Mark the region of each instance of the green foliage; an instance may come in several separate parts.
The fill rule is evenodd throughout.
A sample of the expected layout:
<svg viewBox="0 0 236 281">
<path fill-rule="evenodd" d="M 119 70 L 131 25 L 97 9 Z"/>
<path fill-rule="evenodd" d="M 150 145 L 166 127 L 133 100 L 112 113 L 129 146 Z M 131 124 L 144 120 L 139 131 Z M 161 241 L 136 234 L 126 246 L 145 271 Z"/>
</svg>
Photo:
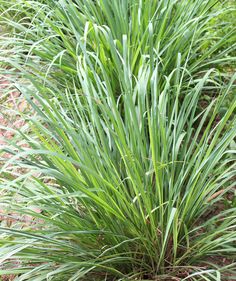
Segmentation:
<svg viewBox="0 0 236 281">
<path fill-rule="evenodd" d="M 235 46 L 226 47 L 236 35 L 233 28 L 203 51 L 206 41 L 216 37 L 209 32 L 213 18 L 224 15 L 225 11 L 214 9 L 216 1 L 118 0 L 114 1 L 102 0 L 18 1 L 14 4 L 0 0 L 2 6 L 1 23 L 9 26 L 14 31 L 1 42 L 1 61 L 12 67 L 6 72 L 16 77 L 15 86 L 24 96 L 32 108 L 31 114 L 24 116 L 28 124 L 23 129 L 15 132 L 15 136 L 3 150 L 11 153 L 12 157 L 1 168 L 3 197 L 1 202 L 8 212 L 34 218 L 31 224 L 19 221 L 12 226 L 0 228 L 1 274 L 16 273 L 16 280 L 113 280 L 190 280 L 223 280 L 225 272 L 229 273 L 235 269 L 236 211 L 234 204 L 211 215 L 211 210 L 222 201 L 225 194 L 233 189 L 236 174 L 235 151 L 232 144 L 236 136 L 235 94 L 218 121 L 218 115 L 226 99 L 234 93 L 236 75 L 228 75 L 223 72 L 224 66 L 235 60 L 232 56 Z M 225 256 L 232 259 L 230 265 L 218 266 L 217 259 Z M 205 94 L 211 99 L 199 113 L 199 104 Z M 25 17 L 12 17 L 12 12 Z M 7 174 L 15 176 L 8 180 Z"/>
<path fill-rule="evenodd" d="M 212 46 L 220 38 L 224 37 L 225 34 L 232 31 L 232 26 L 235 27 L 236 25 L 236 8 L 235 1 L 231 1 L 229 0 L 218 4 L 215 9 L 224 9 L 225 12 L 220 15 L 219 17 L 215 18 L 212 19 L 209 23 L 210 27 L 209 32 L 211 39 L 211 40 L 206 41 L 206 47 L 210 45 Z M 233 52 L 234 57 L 235 55 L 235 49 L 231 49 L 231 45 L 235 45 L 235 41 L 233 35 L 232 37 L 225 46 L 225 49 L 229 52 Z M 214 38 L 216 39 L 212 40 L 212 36 L 216 37 Z M 229 55 L 226 51 L 225 54 L 227 56 Z"/>
</svg>

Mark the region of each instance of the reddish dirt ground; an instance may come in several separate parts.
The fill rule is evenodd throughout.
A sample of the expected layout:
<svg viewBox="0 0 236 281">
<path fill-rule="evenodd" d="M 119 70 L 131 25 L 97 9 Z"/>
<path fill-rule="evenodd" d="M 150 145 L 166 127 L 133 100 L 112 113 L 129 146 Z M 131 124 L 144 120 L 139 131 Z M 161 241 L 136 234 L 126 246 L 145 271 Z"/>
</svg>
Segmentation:
<svg viewBox="0 0 236 281">
<path fill-rule="evenodd" d="M 26 102 L 24 101 L 20 95 L 20 93 L 14 90 L 11 91 L 9 87 L 10 82 L 9 81 L 9 76 L 0 75 L 0 126 L 3 126 L 8 128 L 17 129 L 21 128 L 24 124 L 23 120 L 22 119 L 19 114 L 15 112 L 18 111 L 23 112 L 27 106 Z M 4 128 L 0 128 L 0 149 L 3 148 L 6 143 L 5 139 L 11 139 L 14 135 L 14 133 L 10 131 L 5 130 Z"/>
<path fill-rule="evenodd" d="M 16 109 L 22 112 L 26 109 L 26 102 L 22 100 L 20 93 L 9 88 L 10 85 L 9 76 L 5 75 L 0 75 L 0 165 L 5 162 L 4 159 L 6 160 L 11 157 L 10 154 L 1 151 L 6 145 L 8 140 L 14 137 L 14 133 L 4 128 L 20 129 L 24 124 L 24 122 L 19 114 L 16 113 Z M 4 226 L 9 226 L 18 220 L 17 218 L 15 219 L 12 218 L 12 214 L 8 214 L 5 210 L 0 208 L 0 224 Z M 15 276 L 13 275 L 6 276 L 1 276 L 0 279 L 2 281 L 10 281 L 14 280 Z"/>
</svg>

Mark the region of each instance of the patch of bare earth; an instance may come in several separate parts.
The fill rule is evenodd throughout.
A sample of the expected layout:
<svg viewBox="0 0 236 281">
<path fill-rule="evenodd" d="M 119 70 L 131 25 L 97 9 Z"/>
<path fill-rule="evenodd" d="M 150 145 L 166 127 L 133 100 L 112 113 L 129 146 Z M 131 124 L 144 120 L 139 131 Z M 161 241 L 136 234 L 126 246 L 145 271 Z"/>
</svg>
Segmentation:
<svg viewBox="0 0 236 281">
<path fill-rule="evenodd" d="M 4 151 L 6 147 L 8 142 L 13 138 L 15 134 L 14 130 L 16 129 L 20 130 L 25 124 L 25 123 L 20 113 L 25 111 L 27 108 L 27 103 L 23 98 L 18 91 L 11 89 L 10 75 L 0 75 L 0 166 L 4 165 L 7 160 L 11 158 L 11 154 Z M 26 226 L 33 224 L 32 218 L 29 216 L 23 216 L 9 211 L 3 208 L 4 204 L 0 204 L 0 225 L 4 227 L 10 227 L 17 223 L 21 223 Z M 12 281 L 16 277 L 12 274 L 8 274 L 0 277 L 0 281 Z M 19 261 L 14 261 L 14 267 L 19 266 Z M 0 175 L 0 179 L 4 179 L 4 175 Z M 5 191 L 1 191 L 0 196 L 2 196 Z"/>
<path fill-rule="evenodd" d="M 3 126 L 10 129 L 20 129 L 24 124 L 24 122 L 20 116 L 17 112 L 23 112 L 27 108 L 27 104 L 18 91 L 10 89 L 10 80 L 9 82 L 10 77 L 6 75 L 2 75 L 1 77 L 0 75 L 0 126 Z M 10 139 L 14 136 L 14 132 L 12 131 L 7 130 L 3 128 L 0 128 L 0 148 L 2 148 L 6 143 L 6 139 Z M 10 155 L 4 155 L 6 158 L 6 156 L 10 157 Z"/>
</svg>

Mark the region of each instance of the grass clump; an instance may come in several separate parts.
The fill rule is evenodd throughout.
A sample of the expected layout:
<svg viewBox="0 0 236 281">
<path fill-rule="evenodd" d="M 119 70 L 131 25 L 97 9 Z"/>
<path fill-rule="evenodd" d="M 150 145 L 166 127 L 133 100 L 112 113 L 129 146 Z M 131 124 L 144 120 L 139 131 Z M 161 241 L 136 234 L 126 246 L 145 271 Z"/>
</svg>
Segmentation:
<svg viewBox="0 0 236 281">
<path fill-rule="evenodd" d="M 15 273 L 15 280 L 152 280 L 223 280 L 235 273 L 236 210 L 234 206 L 221 207 L 225 196 L 232 193 L 235 183 L 235 149 L 232 144 L 236 136 L 236 122 L 235 75 L 224 73 L 224 66 L 234 61 L 235 46 L 227 43 L 236 35 L 233 28 L 205 50 L 213 17 L 221 16 L 226 11 L 215 9 L 216 1 L 165 1 L 125 0 L 111 1 L 103 0 L 97 1 L 87 0 L 33 1 L 21 0 L 13 3 L 0 0 L 2 4 L 1 23 L 7 25 L 11 31 L 1 44 L 2 62 L 11 67 L 6 72 L 17 79 L 14 84 L 31 106 L 32 112 L 24 116 L 27 123 L 3 149 L 13 156 L 1 166 L 3 198 L 2 203 L 8 212 L 30 217 L 34 223 L 29 224 L 19 221 L 10 227 L 1 227 L 1 274 Z M 224 103 L 229 97 L 231 102 L 219 118 L 219 113 Z M 208 102 L 202 106 L 203 96 L 208 96 Z M 227 256 L 227 263 L 220 263 Z M 19 175 L 19 169 L 25 171 Z"/>
</svg>

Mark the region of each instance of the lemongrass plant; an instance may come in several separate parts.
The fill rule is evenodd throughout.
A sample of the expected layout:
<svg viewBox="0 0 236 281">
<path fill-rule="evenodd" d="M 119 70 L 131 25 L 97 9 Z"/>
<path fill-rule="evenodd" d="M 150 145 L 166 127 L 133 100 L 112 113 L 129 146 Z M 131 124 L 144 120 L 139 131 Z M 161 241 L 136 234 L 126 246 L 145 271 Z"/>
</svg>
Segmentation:
<svg viewBox="0 0 236 281">
<path fill-rule="evenodd" d="M 133 0 L 100 1 L 84 0 L 37 1 L 19 0 L 14 3 L 1 0 L 1 24 L 8 25 L 10 31 L 1 42 L 1 62 L 10 66 L 5 72 L 14 80 L 14 85 L 31 106 L 31 113 L 23 114 L 26 124 L 22 130 L 15 130 L 15 136 L 1 150 L 12 154 L 11 158 L 4 161 L 0 170 L 2 195 L 1 203 L 8 214 L 17 214 L 20 218 L 11 227 L 0 227 L 1 263 L 0 275 L 15 274 L 14 280 L 164 280 L 226 280 L 227 276 L 235 276 L 236 208 L 222 208 L 222 201 L 225 195 L 233 190 L 235 185 L 235 150 L 229 147 L 236 137 L 236 102 L 234 85 L 236 76 L 222 73 L 222 68 L 236 59 L 230 55 L 235 49 L 235 45 L 228 46 L 228 41 L 236 37 L 234 28 L 208 48 L 204 48 L 206 40 L 210 40 L 208 30 L 210 20 L 224 13 L 224 9 L 215 9 L 216 1 L 195 0 L 161 1 Z M 219 121 L 218 113 L 228 97 L 232 101 Z M 201 104 L 204 95 L 210 96 L 210 101 L 202 109 Z M 25 223 L 25 217 L 31 218 L 31 223 Z M 227 257 L 227 263 L 221 264 Z"/>
</svg>

